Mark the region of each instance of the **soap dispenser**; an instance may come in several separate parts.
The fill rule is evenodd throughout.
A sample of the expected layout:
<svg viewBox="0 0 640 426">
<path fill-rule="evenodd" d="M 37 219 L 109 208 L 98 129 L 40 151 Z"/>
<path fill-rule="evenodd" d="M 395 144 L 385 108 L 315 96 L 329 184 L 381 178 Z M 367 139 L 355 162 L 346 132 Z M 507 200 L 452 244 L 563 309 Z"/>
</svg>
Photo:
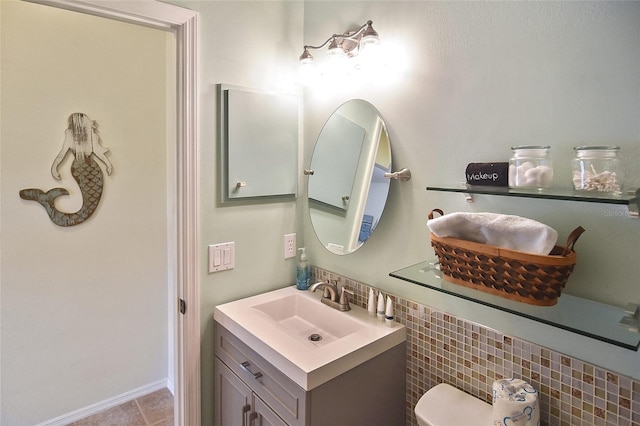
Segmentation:
<svg viewBox="0 0 640 426">
<path fill-rule="evenodd" d="M 298 290 L 309 290 L 310 274 L 310 267 L 308 264 L 307 256 L 305 252 L 305 248 L 303 247 L 298 249 L 301 253 L 297 266 L 296 271 L 296 286 Z"/>
</svg>

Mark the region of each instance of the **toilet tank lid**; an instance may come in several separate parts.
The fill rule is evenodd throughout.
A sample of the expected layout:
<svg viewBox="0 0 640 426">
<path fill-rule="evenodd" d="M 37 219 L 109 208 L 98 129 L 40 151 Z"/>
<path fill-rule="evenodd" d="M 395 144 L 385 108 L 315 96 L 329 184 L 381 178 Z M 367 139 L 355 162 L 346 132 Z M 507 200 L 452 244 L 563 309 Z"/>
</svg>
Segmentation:
<svg viewBox="0 0 640 426">
<path fill-rule="evenodd" d="M 489 404 L 462 391 L 448 384 L 442 383 L 432 388 L 422 396 L 416 405 L 415 410 L 416 416 L 423 421 L 421 423 L 429 426 L 468 426 L 472 424 L 477 426 L 492 425 L 492 406 Z"/>
</svg>

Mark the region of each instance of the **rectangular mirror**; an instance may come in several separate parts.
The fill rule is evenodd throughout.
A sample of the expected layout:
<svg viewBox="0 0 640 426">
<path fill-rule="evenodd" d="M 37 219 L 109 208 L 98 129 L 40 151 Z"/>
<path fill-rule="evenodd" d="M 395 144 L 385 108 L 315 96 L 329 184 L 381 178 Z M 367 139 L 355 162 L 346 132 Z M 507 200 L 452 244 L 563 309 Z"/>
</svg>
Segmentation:
<svg viewBox="0 0 640 426">
<path fill-rule="evenodd" d="M 291 95 L 273 94 L 245 88 L 220 84 L 218 88 L 219 104 L 219 121 L 220 191 L 222 204 L 237 201 L 272 201 L 295 199 L 297 188 L 298 102 L 297 97 Z"/>
</svg>

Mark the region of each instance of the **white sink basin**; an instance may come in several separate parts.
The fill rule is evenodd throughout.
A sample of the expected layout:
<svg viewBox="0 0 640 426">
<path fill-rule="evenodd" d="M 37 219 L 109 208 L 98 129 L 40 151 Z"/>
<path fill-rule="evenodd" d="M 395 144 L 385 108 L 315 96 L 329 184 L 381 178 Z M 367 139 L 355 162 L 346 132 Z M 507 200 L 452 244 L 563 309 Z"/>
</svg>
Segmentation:
<svg viewBox="0 0 640 426">
<path fill-rule="evenodd" d="M 294 337 L 310 343 L 316 347 L 322 346 L 345 337 L 366 326 L 361 322 L 357 321 L 337 310 L 330 308 L 309 297 L 300 292 L 255 305 L 251 308 L 264 313 L 269 319 L 274 321 Z"/>
<path fill-rule="evenodd" d="M 397 322 L 392 328 L 368 315 L 367 311 L 353 304 L 349 312 L 341 312 L 321 303 L 322 290 L 315 293 L 298 290 L 292 286 L 217 306 L 213 318 L 304 389 L 310 390 L 324 383 L 405 341 L 406 337 L 405 327 Z"/>
</svg>

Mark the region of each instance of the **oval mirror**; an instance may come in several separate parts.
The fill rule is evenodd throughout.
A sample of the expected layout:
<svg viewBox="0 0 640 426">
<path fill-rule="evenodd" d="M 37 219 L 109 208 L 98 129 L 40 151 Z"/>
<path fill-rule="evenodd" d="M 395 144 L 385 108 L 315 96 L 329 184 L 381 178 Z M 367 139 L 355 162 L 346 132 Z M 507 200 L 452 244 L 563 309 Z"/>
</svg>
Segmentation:
<svg viewBox="0 0 640 426">
<path fill-rule="evenodd" d="M 350 100 L 340 106 L 329 118 L 324 125 L 315 145 L 308 174 L 308 199 L 310 218 L 316 235 L 325 248 L 336 254 L 350 254 L 364 244 L 375 230 L 386 203 L 390 182 L 384 175 L 391 172 L 392 163 L 390 142 L 384 121 L 375 107 L 364 100 Z"/>
</svg>

